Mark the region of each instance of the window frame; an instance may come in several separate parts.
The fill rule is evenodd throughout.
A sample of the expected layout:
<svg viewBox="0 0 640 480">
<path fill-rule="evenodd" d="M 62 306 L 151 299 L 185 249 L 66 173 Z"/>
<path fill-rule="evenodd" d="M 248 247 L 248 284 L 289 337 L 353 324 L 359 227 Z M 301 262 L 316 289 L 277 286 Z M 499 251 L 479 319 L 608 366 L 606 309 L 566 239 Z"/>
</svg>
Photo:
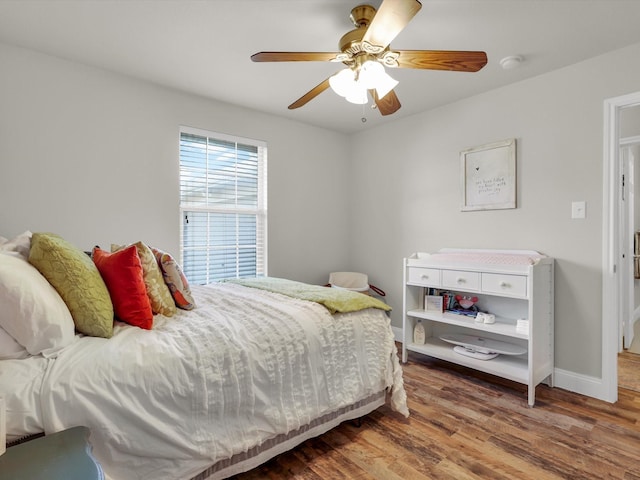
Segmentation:
<svg viewBox="0 0 640 480">
<path fill-rule="evenodd" d="M 268 276 L 268 227 L 267 190 L 267 145 L 265 141 L 185 126 L 180 126 L 178 134 L 178 162 L 180 230 L 180 261 L 184 269 L 185 261 L 185 249 L 184 240 L 185 218 L 187 212 L 197 212 L 231 214 L 245 214 L 256 215 L 256 276 Z M 254 209 L 245 206 L 235 207 L 225 206 L 221 207 L 183 204 L 181 186 L 183 179 L 181 152 L 182 134 L 193 135 L 206 138 L 208 142 L 212 140 L 250 146 L 258 148 L 258 178 L 257 205 Z M 210 278 L 211 269 L 208 263 L 205 285 L 219 280 Z M 237 261 L 240 244 L 236 241 L 236 259 Z M 236 276 L 227 278 L 238 278 L 238 262 L 236 261 Z M 212 248 L 209 242 L 205 248 L 209 252 Z"/>
</svg>

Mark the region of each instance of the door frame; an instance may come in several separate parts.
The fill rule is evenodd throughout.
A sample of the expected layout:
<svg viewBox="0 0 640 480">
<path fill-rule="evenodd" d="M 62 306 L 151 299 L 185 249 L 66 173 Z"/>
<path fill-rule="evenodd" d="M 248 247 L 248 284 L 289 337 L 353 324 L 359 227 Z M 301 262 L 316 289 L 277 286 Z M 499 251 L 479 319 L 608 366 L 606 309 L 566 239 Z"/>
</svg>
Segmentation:
<svg viewBox="0 0 640 480">
<path fill-rule="evenodd" d="M 640 105 L 640 92 L 629 94 L 604 100 L 603 205 L 603 244 L 602 325 L 602 377 L 603 399 L 614 403 L 618 398 L 617 357 L 620 338 L 621 312 L 619 299 L 624 285 L 622 276 L 621 259 L 621 234 L 620 230 L 622 185 L 620 179 L 620 113 L 622 109 Z"/>
</svg>

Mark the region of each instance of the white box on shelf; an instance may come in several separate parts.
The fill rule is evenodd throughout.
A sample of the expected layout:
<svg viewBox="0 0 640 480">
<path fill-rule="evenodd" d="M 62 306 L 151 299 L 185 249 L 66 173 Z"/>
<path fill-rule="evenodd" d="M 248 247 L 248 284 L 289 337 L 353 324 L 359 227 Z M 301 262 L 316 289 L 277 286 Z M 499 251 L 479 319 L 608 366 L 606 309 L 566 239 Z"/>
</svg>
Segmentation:
<svg viewBox="0 0 640 480">
<path fill-rule="evenodd" d="M 425 311 L 433 311 L 442 312 L 444 311 L 443 304 L 443 297 L 434 295 L 425 295 Z"/>
<path fill-rule="evenodd" d="M 529 330 L 529 320 L 525 319 L 517 319 L 516 326 L 516 330 L 520 332 L 528 332 Z"/>
</svg>

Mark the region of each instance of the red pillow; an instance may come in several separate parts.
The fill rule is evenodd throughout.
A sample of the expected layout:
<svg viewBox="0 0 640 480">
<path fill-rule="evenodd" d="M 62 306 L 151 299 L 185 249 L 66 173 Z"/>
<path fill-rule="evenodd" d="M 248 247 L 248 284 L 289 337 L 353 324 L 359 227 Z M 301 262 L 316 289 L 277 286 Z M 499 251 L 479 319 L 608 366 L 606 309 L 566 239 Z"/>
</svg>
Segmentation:
<svg viewBox="0 0 640 480">
<path fill-rule="evenodd" d="M 107 252 L 97 247 L 93 248 L 93 259 L 107 287 L 113 304 L 115 315 L 119 320 L 141 328 L 151 330 L 153 322 L 153 315 L 150 302 L 145 287 L 141 262 L 135 244 L 114 253 Z"/>
</svg>

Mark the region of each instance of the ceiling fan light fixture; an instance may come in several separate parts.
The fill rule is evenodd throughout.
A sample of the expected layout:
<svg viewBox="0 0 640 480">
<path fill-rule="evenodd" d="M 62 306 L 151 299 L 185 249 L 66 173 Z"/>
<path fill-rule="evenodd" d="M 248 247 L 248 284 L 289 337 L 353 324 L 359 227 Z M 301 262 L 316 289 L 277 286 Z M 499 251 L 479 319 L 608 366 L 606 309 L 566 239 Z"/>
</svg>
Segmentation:
<svg viewBox="0 0 640 480">
<path fill-rule="evenodd" d="M 369 60 L 362 65 L 359 76 L 358 82 L 363 84 L 366 90 L 375 89 L 378 97 L 381 99 L 397 86 L 399 82 L 386 73 L 384 66 L 377 61 Z"/>
<path fill-rule="evenodd" d="M 346 68 L 329 78 L 329 84 L 335 93 L 343 97 L 351 103 L 358 104 L 364 104 L 368 102 L 367 93 L 367 89 L 362 87 L 363 85 L 360 79 L 356 80 L 356 72 L 350 68 Z"/>
<path fill-rule="evenodd" d="M 376 89 L 377 97 L 381 99 L 385 96 L 398 85 L 398 81 L 387 74 L 383 65 L 376 61 L 367 61 L 360 68 L 358 72 L 351 68 L 345 68 L 329 78 L 329 84 L 335 93 L 343 97 L 352 103 L 359 104 L 364 104 L 368 102 L 367 91 Z"/>
<path fill-rule="evenodd" d="M 340 96 L 345 97 L 351 95 L 354 90 L 358 88 L 355 78 L 355 72 L 350 68 L 346 68 L 329 78 L 329 83 L 334 92 Z"/>
<path fill-rule="evenodd" d="M 381 99 L 383 98 L 398 85 L 399 82 L 384 72 L 385 74 L 378 79 L 377 84 L 375 88 L 378 98 Z"/>
<path fill-rule="evenodd" d="M 360 83 L 367 89 L 375 89 L 379 81 L 386 73 L 384 69 L 383 65 L 376 61 L 370 60 L 361 65 L 358 81 Z"/>
<path fill-rule="evenodd" d="M 359 86 L 355 90 L 345 97 L 348 102 L 356 104 L 364 104 L 368 103 L 367 90 Z"/>
</svg>

